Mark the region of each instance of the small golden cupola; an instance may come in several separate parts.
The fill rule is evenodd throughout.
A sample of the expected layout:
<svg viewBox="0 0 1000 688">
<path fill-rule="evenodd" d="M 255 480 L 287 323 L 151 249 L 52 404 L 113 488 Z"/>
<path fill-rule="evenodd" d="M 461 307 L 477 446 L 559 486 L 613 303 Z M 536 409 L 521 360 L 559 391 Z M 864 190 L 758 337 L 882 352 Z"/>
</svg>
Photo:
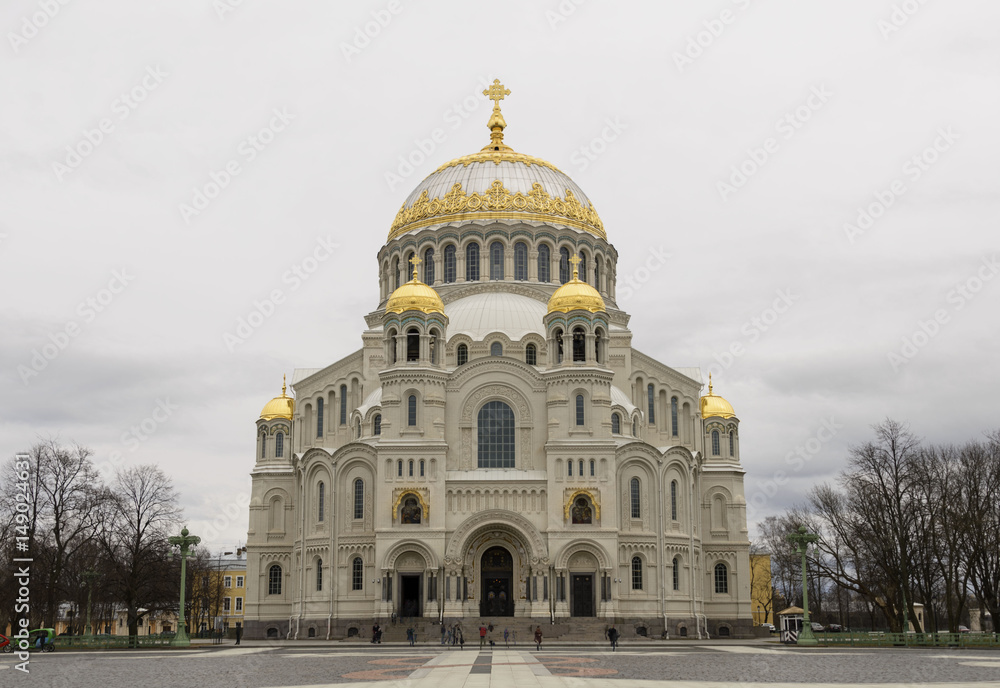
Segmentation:
<svg viewBox="0 0 1000 688">
<path fill-rule="evenodd" d="M 703 419 L 711 417 L 720 417 L 726 419 L 735 417 L 735 412 L 731 404 L 724 398 L 713 393 L 713 386 L 710 372 L 709 377 L 709 383 L 708 394 L 701 397 L 700 402 L 701 415 Z"/>
<path fill-rule="evenodd" d="M 395 290 L 386 302 L 385 313 L 401 313 L 405 311 L 420 311 L 424 313 L 439 313 L 444 314 L 444 304 L 438 293 L 432 288 L 418 279 L 418 265 L 422 261 L 418 258 L 414 258 L 412 279 Z"/>
<path fill-rule="evenodd" d="M 565 313 L 575 310 L 584 310 L 592 312 L 606 312 L 605 304 L 603 299 L 595 288 L 579 279 L 579 264 L 582 260 L 575 255 L 569 260 L 573 265 L 573 274 L 572 279 L 566 282 L 553 293 L 548 302 L 548 313 L 561 312 Z"/>
<path fill-rule="evenodd" d="M 286 378 L 283 376 L 283 383 L 281 395 L 274 398 L 265 405 L 261 412 L 260 417 L 261 420 L 272 420 L 278 418 L 283 418 L 288 420 L 292 420 L 294 409 L 294 399 L 287 396 Z"/>
</svg>

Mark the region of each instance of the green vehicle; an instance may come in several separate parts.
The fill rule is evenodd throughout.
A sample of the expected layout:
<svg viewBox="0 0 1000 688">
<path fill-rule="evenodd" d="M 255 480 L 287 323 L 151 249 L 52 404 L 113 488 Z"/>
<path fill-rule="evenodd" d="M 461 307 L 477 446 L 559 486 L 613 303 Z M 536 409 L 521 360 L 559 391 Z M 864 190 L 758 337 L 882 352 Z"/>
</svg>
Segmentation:
<svg viewBox="0 0 1000 688">
<path fill-rule="evenodd" d="M 29 631 L 29 650 L 34 651 L 51 652 L 55 650 L 54 640 L 56 635 L 54 628 L 44 628 Z"/>
</svg>

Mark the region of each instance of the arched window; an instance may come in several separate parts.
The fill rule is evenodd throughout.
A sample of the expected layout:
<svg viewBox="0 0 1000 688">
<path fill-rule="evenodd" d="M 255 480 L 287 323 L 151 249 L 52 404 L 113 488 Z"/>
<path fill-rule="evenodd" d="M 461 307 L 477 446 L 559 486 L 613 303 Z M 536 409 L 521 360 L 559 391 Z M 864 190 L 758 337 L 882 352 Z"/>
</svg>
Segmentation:
<svg viewBox="0 0 1000 688">
<path fill-rule="evenodd" d="M 423 261 L 424 275 L 424 282 L 429 285 L 433 285 L 435 278 L 434 256 L 435 252 L 433 248 L 429 248 L 425 250 Z"/>
<path fill-rule="evenodd" d="M 425 474 L 425 460 L 421 459 L 419 462 L 419 476 L 424 478 Z"/>
<path fill-rule="evenodd" d="M 359 439 L 361 438 L 362 430 L 362 426 L 360 418 L 356 420 L 356 426 L 355 430 L 356 438 Z"/>
<path fill-rule="evenodd" d="M 362 519 L 364 516 L 364 481 L 359 478 L 354 481 L 354 519 Z"/>
<path fill-rule="evenodd" d="M 647 387 L 648 416 L 647 421 L 649 426 L 655 426 L 655 392 L 654 385 L 650 383 Z"/>
<path fill-rule="evenodd" d="M 266 451 L 267 437 L 265 432 L 262 432 L 260 436 L 260 458 L 265 460 L 266 456 Z"/>
<path fill-rule="evenodd" d="M 323 481 L 318 484 L 318 497 L 317 501 L 318 505 L 317 516 L 317 520 L 320 522 L 324 521 L 325 509 L 325 485 Z"/>
<path fill-rule="evenodd" d="M 632 425 L 632 436 L 634 437 L 638 437 L 638 420 L 637 418 L 633 418 Z"/>
<path fill-rule="evenodd" d="M 283 458 L 283 447 L 284 433 L 279 431 L 275 437 L 275 458 Z"/>
<path fill-rule="evenodd" d="M 268 569 L 268 595 L 280 595 L 282 591 L 282 571 L 280 565 L 274 564 Z"/>
<path fill-rule="evenodd" d="M 406 261 L 404 267 L 404 274 L 402 280 L 404 283 L 409 281 L 415 267 L 417 267 L 413 264 L 413 260 L 415 256 L 414 252 L 411 251 L 406 254 Z"/>
<path fill-rule="evenodd" d="M 573 474 L 573 462 L 570 458 L 570 460 L 567 460 L 567 475 L 571 477 Z"/>
<path fill-rule="evenodd" d="M 677 592 L 680 588 L 679 583 L 680 574 L 679 570 L 680 564 L 678 557 L 674 557 L 672 564 L 672 589 Z"/>
<path fill-rule="evenodd" d="M 578 473 L 582 478 L 584 475 L 584 462 L 582 459 L 578 461 Z"/>
<path fill-rule="evenodd" d="M 413 461 L 412 459 L 408 461 L 408 477 L 413 477 L 414 475 L 414 459 Z"/>
<path fill-rule="evenodd" d="M 640 485 L 639 478 L 633 477 L 630 482 L 630 495 L 631 517 L 636 519 L 641 518 Z"/>
<path fill-rule="evenodd" d="M 406 361 L 416 361 L 419 359 L 420 349 L 420 335 L 417 329 L 413 328 L 407 331 L 406 342 Z"/>
<path fill-rule="evenodd" d="M 515 452 L 515 420 L 513 412 L 506 403 L 499 401 L 489 401 L 479 411 L 477 420 L 478 428 L 478 468 L 514 468 Z"/>
<path fill-rule="evenodd" d="M 403 462 L 400 458 L 398 461 L 397 459 L 397 476 L 402 478 L 403 474 Z"/>
<path fill-rule="evenodd" d="M 560 283 L 564 284 L 569 281 L 570 277 L 569 264 L 569 250 L 564 247 L 559 250 L 560 259 L 559 262 L 559 275 Z"/>
<path fill-rule="evenodd" d="M 670 505 L 671 521 L 677 521 L 678 519 L 677 492 L 678 484 L 676 480 L 672 480 L 670 484 Z"/>
<path fill-rule="evenodd" d="M 430 364 L 436 364 L 437 354 L 437 350 L 439 342 L 439 331 L 435 329 L 430 331 L 429 344 Z"/>
<path fill-rule="evenodd" d="M 480 278 L 479 253 L 479 244 L 472 242 L 466 246 L 466 281 L 478 281 Z"/>
<path fill-rule="evenodd" d="M 596 470 L 596 461 L 592 458 L 589 463 L 590 472 L 590 476 L 593 477 L 597 474 L 595 472 Z"/>
<path fill-rule="evenodd" d="M 457 280 L 456 269 L 456 247 L 453 245 L 448 245 L 444 251 L 444 283 L 453 283 Z"/>
<path fill-rule="evenodd" d="M 323 437 L 324 404 L 324 399 L 321 397 L 317 399 L 316 406 L 316 437 Z"/>
<path fill-rule="evenodd" d="M 316 591 L 322 591 L 323 577 L 323 563 L 322 559 L 317 559 L 316 564 Z"/>
<path fill-rule="evenodd" d="M 603 291 L 601 287 L 601 281 L 600 277 L 601 273 L 601 263 L 600 259 L 595 259 L 594 278 L 593 286 L 600 292 Z"/>
<path fill-rule="evenodd" d="M 490 246 L 490 256 L 489 267 L 491 280 L 504 280 L 504 246 L 500 241 L 495 241 Z"/>
<path fill-rule="evenodd" d="M 363 560 L 359 557 L 354 557 L 352 564 L 352 590 L 363 590 Z"/>
<path fill-rule="evenodd" d="M 641 590 L 643 587 L 643 580 L 642 561 L 639 556 L 634 556 L 631 561 L 632 587 L 633 590 Z"/>
<path fill-rule="evenodd" d="M 599 328 L 595 333 L 595 359 L 598 364 L 603 363 L 603 357 L 602 350 L 604 345 L 603 344 L 602 332 Z"/>
<path fill-rule="evenodd" d="M 712 456 L 719 456 L 721 452 L 720 447 L 720 438 L 718 430 L 713 430 L 711 435 L 712 449 Z"/>
<path fill-rule="evenodd" d="M 392 264 L 393 278 L 393 290 L 398 289 L 400 285 L 400 277 L 399 260 L 398 256 L 393 258 Z"/>
<path fill-rule="evenodd" d="M 550 281 L 551 259 L 550 250 L 548 246 L 544 244 L 539 244 L 538 249 L 537 267 L 538 269 L 538 281 L 546 283 Z"/>
<path fill-rule="evenodd" d="M 515 280 L 523 281 L 528 279 L 528 252 L 527 245 L 523 242 L 517 242 L 514 248 L 514 260 Z"/>
<path fill-rule="evenodd" d="M 734 431 L 730 430 L 729 435 L 729 456 L 733 458 L 735 454 L 734 449 Z"/>
<path fill-rule="evenodd" d="M 621 426 L 620 415 L 613 412 L 611 422 L 612 428 L 611 430 L 613 434 L 621 434 Z"/>
<path fill-rule="evenodd" d="M 580 251 L 579 254 L 580 262 L 578 266 L 579 279 L 584 282 L 588 282 L 587 261 L 587 257 L 585 251 Z"/>
<path fill-rule="evenodd" d="M 556 363 L 562 363 L 564 353 L 563 348 L 563 332 L 560 328 L 554 331 L 554 336 L 556 351 Z"/>
<path fill-rule="evenodd" d="M 347 422 L 347 386 L 342 384 L 340 387 L 340 424 L 344 426 Z"/>
<path fill-rule="evenodd" d="M 678 401 L 677 397 L 671 397 L 671 426 L 672 436 L 677 437 L 679 433 L 678 424 Z"/>
<path fill-rule="evenodd" d="M 415 395 L 409 395 L 407 403 L 407 423 L 409 427 L 415 427 L 417 424 L 417 399 Z"/>
<path fill-rule="evenodd" d="M 466 364 L 468 361 L 468 347 L 464 344 L 460 344 L 457 349 L 457 365 L 460 366 Z"/>
<path fill-rule="evenodd" d="M 715 593 L 720 594 L 728 594 L 728 571 L 727 566 L 723 563 L 718 563 L 714 568 L 714 573 Z"/>
<path fill-rule="evenodd" d="M 378 436 L 381 434 L 381 415 L 375 415 L 373 422 L 373 435 Z"/>
<path fill-rule="evenodd" d="M 386 339 L 386 343 L 389 349 L 389 359 L 392 365 L 397 363 L 397 337 L 395 329 L 390 329 L 387 334 Z"/>
<path fill-rule="evenodd" d="M 580 362 L 585 361 L 586 349 L 586 337 L 583 328 L 574 328 L 572 336 L 572 346 L 573 356 L 572 360 L 575 362 Z"/>
<path fill-rule="evenodd" d="M 585 404 L 583 395 L 577 395 L 575 401 L 575 418 L 577 426 L 585 426 Z"/>
<path fill-rule="evenodd" d="M 534 344 L 529 343 L 526 347 L 525 352 L 525 361 L 527 365 L 537 365 L 537 350 Z"/>
<path fill-rule="evenodd" d="M 503 348 L 501 342 L 493 342 L 491 345 L 490 352 L 491 356 L 503 356 Z"/>
</svg>

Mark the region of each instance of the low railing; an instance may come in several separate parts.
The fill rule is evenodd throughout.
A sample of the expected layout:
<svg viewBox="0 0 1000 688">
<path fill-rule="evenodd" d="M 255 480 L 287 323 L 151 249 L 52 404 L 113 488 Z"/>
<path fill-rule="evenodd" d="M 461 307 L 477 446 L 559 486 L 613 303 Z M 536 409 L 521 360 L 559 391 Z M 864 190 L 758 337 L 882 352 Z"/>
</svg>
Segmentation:
<svg viewBox="0 0 1000 688">
<path fill-rule="evenodd" d="M 1000 636 L 993 633 L 915 633 L 868 632 L 820 632 L 814 634 L 820 644 L 832 646 L 845 646 L 903 647 L 907 646 L 922 647 L 1000 647 Z"/>
<path fill-rule="evenodd" d="M 98 635 L 94 636 L 57 636 L 54 640 L 55 648 L 118 649 L 123 649 L 139 647 L 169 646 L 174 636 L 170 635 L 119 636 L 113 635 Z"/>
</svg>

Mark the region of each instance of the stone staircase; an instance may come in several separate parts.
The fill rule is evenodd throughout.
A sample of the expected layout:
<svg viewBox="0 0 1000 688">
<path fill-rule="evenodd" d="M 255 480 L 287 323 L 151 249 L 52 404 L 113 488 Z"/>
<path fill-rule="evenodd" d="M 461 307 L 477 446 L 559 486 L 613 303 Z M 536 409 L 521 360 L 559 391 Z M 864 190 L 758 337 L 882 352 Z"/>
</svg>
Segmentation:
<svg viewBox="0 0 1000 688">
<path fill-rule="evenodd" d="M 503 632 L 505 628 L 512 633 L 512 644 L 532 646 L 535 627 L 540 625 L 543 635 L 543 643 L 574 642 L 607 643 L 604 635 L 606 628 L 614 621 L 623 641 L 637 641 L 644 642 L 662 637 L 662 620 L 658 625 L 654 620 L 588 618 L 579 617 L 558 619 L 552 624 L 548 618 L 536 619 L 525 617 L 471 617 L 457 618 L 445 617 L 446 629 L 459 621 L 465 640 L 466 647 L 479 647 L 479 627 L 493 623 L 495 643 L 503 645 Z M 441 645 L 441 626 L 436 619 L 415 618 L 411 619 L 398 619 L 394 625 L 389 621 L 378 620 L 383 629 L 382 643 L 405 643 L 407 639 L 406 630 L 411 627 L 415 630 L 417 643 L 421 645 Z M 342 636 L 335 638 L 361 642 L 370 642 L 372 621 L 361 627 L 359 637 L 349 638 Z"/>
</svg>

